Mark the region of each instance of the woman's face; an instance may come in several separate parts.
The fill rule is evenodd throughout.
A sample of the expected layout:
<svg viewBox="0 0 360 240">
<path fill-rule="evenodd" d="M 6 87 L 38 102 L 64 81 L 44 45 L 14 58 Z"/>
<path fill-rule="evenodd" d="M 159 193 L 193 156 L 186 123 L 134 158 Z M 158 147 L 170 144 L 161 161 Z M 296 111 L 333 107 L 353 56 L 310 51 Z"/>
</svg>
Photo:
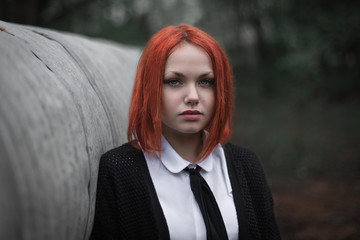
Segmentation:
<svg viewBox="0 0 360 240">
<path fill-rule="evenodd" d="M 214 75 L 210 58 L 204 50 L 187 42 L 180 46 L 168 57 L 165 68 L 162 96 L 162 125 L 164 137 L 170 134 L 191 134 L 198 133 L 206 127 L 213 115 L 215 101 L 214 86 Z"/>
</svg>

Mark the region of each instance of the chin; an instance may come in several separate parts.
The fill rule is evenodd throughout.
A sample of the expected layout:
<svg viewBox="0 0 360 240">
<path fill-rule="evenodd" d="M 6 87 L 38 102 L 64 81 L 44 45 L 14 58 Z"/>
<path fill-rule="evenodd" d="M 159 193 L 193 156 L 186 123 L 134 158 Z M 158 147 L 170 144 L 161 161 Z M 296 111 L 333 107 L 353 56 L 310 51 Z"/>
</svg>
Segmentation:
<svg viewBox="0 0 360 240">
<path fill-rule="evenodd" d="M 196 124 L 192 123 L 191 125 L 187 124 L 186 125 L 182 124 L 179 124 L 175 125 L 175 124 L 168 126 L 170 125 L 166 125 L 166 129 L 165 128 L 162 130 L 168 131 L 169 133 L 171 132 L 181 134 L 196 134 L 203 131 L 204 129 L 203 124 Z"/>
<path fill-rule="evenodd" d="M 189 129 L 181 131 L 182 133 L 187 134 L 195 134 L 200 132 L 204 129 Z"/>
</svg>

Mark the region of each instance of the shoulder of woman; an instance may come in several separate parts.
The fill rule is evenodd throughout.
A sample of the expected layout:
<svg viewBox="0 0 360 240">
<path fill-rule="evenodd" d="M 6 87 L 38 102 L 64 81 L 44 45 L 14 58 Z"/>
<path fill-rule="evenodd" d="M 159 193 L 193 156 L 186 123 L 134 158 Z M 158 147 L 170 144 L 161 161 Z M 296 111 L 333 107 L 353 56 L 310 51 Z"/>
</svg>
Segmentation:
<svg viewBox="0 0 360 240">
<path fill-rule="evenodd" d="M 227 142 L 224 146 L 224 150 L 227 160 L 232 162 L 237 166 L 241 166 L 245 171 L 248 170 L 258 170 L 262 173 L 262 167 L 258 157 L 257 156 L 253 151 L 247 148 Z"/>
<path fill-rule="evenodd" d="M 134 148 L 130 143 L 126 143 L 122 145 L 107 151 L 101 157 L 100 161 L 100 165 L 115 165 L 128 164 L 133 160 L 135 160 L 143 156 L 143 154 L 141 150 Z"/>
<path fill-rule="evenodd" d="M 223 147 L 226 154 L 229 156 L 236 158 L 242 158 L 257 159 L 257 157 L 255 153 L 251 150 L 247 148 L 234 144 L 230 142 L 227 142 Z"/>
</svg>

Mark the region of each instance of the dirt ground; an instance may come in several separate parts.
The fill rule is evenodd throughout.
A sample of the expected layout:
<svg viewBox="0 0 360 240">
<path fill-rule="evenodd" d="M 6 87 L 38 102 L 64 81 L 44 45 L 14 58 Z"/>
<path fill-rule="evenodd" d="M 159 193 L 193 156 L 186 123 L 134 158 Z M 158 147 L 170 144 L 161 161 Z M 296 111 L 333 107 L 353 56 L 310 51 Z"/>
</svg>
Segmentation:
<svg viewBox="0 0 360 240">
<path fill-rule="evenodd" d="M 310 178 L 303 180 L 291 180 L 281 181 L 270 178 L 270 185 L 272 189 L 275 203 L 275 211 L 279 227 L 284 240 L 310 240 L 314 239 L 319 240 L 360 240 L 360 180 L 356 177 L 348 178 L 344 178 L 332 179 L 326 178 L 318 179 Z"/>
</svg>

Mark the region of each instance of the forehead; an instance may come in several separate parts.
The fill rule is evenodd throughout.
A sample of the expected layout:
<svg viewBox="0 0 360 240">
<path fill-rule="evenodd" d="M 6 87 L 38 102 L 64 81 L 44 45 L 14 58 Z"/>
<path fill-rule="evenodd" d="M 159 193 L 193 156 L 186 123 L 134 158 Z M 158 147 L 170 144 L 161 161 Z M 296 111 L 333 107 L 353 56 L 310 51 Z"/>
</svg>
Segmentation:
<svg viewBox="0 0 360 240">
<path fill-rule="evenodd" d="M 191 71 L 197 70 L 202 71 L 212 71 L 212 67 L 211 60 L 207 53 L 201 48 L 195 45 L 187 43 L 183 43 L 176 48 L 169 56 L 167 59 L 165 67 L 165 72 L 170 71 L 190 70 Z"/>
</svg>

